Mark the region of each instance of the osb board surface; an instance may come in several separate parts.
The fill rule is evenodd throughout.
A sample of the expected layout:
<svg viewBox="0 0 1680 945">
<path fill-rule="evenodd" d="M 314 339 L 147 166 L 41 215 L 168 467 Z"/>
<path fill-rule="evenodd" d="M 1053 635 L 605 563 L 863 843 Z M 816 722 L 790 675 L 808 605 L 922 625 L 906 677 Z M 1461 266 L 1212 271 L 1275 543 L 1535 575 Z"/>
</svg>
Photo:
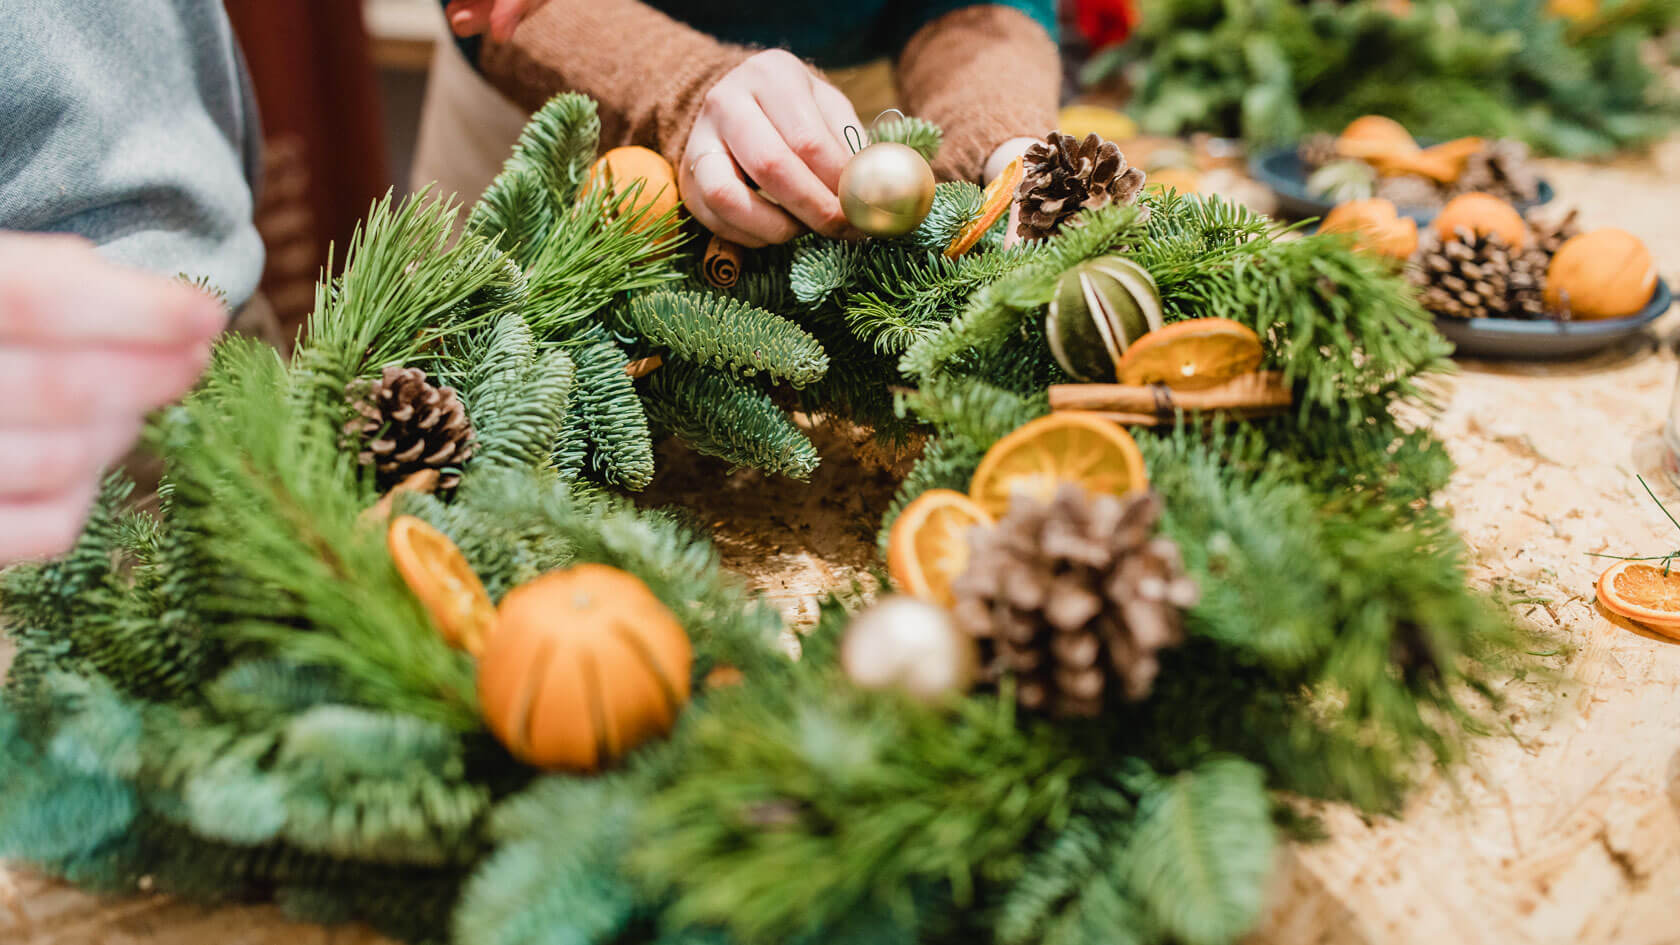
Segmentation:
<svg viewBox="0 0 1680 945">
<path fill-rule="evenodd" d="M 1569 679 L 1559 695 L 1513 681 L 1507 730 L 1479 743 L 1471 763 L 1452 779 L 1437 777 L 1418 792 L 1402 821 L 1367 821 L 1345 810 L 1328 810 L 1329 841 L 1284 850 L 1268 915 L 1253 945 L 1598 943 L 1680 945 L 1680 646 L 1607 619 L 1592 602 L 1592 582 L 1603 563 L 1589 553 L 1662 553 L 1680 547 L 1680 533 L 1640 491 L 1634 476 L 1643 474 L 1680 515 L 1680 492 L 1663 475 L 1659 433 L 1678 371 L 1670 348 L 1680 317 L 1670 313 L 1653 336 L 1585 361 L 1556 365 L 1467 363 L 1449 386 L 1451 401 L 1437 424 L 1460 468 L 1444 497 L 1476 556 L 1474 579 L 1531 600 L 1519 613 L 1561 651 L 1551 660 Z M 743 474 L 697 492 L 717 468 L 699 459 L 671 456 L 657 494 L 698 508 L 698 521 L 715 529 L 725 562 L 746 574 L 795 619 L 808 619 L 820 591 L 869 576 L 872 528 L 891 493 L 891 478 L 839 462 L 824 467 L 811 489 Z M 271 908 L 198 909 L 155 896 L 102 901 L 24 873 L 0 871 L 0 942 L 27 945 L 371 945 L 385 941 L 359 927 L 323 928 L 286 922 Z M 1587 223 L 1628 228 L 1648 240 L 1671 281 L 1680 274 L 1680 188 L 1665 181 L 1680 165 L 1678 147 L 1609 168 L 1554 164 L 1548 170 L 1565 201 L 1582 207 Z"/>
</svg>

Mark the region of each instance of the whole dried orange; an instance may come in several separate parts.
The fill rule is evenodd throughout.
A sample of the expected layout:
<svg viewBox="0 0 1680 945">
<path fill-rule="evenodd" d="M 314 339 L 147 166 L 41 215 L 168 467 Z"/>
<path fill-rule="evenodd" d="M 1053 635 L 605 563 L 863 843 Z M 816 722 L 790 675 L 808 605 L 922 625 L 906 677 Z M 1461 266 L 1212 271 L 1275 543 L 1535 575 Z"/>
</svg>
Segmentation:
<svg viewBox="0 0 1680 945">
<path fill-rule="evenodd" d="M 1022 493 L 1044 502 L 1051 500 L 1061 482 L 1075 482 L 1094 493 L 1120 495 L 1148 488 L 1148 479 L 1143 457 L 1134 439 L 1117 423 L 1092 413 L 1065 410 L 1025 424 L 994 444 L 985 454 L 971 482 L 970 497 L 993 519 L 1004 515 L 1014 494 Z"/>
<path fill-rule="evenodd" d="M 1597 597 L 1606 610 L 1649 627 L 1668 636 L 1680 638 L 1680 568 L 1672 568 L 1660 563 L 1621 561 L 1607 569 L 1597 581 Z"/>
<path fill-rule="evenodd" d="M 427 610 L 442 637 L 450 644 L 477 656 L 496 621 L 496 609 L 484 585 L 455 544 L 443 533 L 416 516 L 404 515 L 392 521 L 387 531 L 387 546 L 398 570 L 407 585 Z"/>
<path fill-rule="evenodd" d="M 924 493 L 904 508 L 889 533 L 888 572 L 895 584 L 905 593 L 948 607 L 953 601 L 950 584 L 966 567 L 969 555 L 969 533 L 974 528 L 992 525 L 992 517 L 969 497 L 953 490 L 935 489 Z"/>
<path fill-rule="evenodd" d="M 985 188 L 979 213 L 960 230 L 944 251 L 944 256 L 950 259 L 967 253 L 1009 209 L 1024 174 L 1022 159 L 1017 157 L 996 177 Z"/>
<path fill-rule="evenodd" d="M 1213 387 L 1259 368 L 1264 352 L 1258 334 L 1246 325 L 1224 318 L 1202 318 L 1183 321 L 1145 335 L 1129 348 L 1117 366 L 1119 383 L 1129 385 L 1163 384 L 1170 388 L 1196 390 Z"/>
</svg>

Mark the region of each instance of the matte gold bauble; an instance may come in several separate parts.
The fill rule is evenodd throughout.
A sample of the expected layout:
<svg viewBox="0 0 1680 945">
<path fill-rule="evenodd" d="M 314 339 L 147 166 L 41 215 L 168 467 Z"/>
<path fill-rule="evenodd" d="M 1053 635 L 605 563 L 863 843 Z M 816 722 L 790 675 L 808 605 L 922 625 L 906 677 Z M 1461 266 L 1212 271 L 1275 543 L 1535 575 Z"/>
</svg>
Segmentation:
<svg viewBox="0 0 1680 945">
<path fill-rule="evenodd" d="M 979 664 L 975 641 L 956 627 L 949 613 L 940 607 L 905 595 L 891 595 L 859 614 L 848 627 L 841 649 L 841 662 L 849 679 L 866 689 L 897 689 L 923 701 L 936 701 L 949 694 L 966 692 L 972 684 Z"/>
<path fill-rule="evenodd" d="M 844 216 L 858 229 L 872 237 L 893 237 L 904 235 L 917 227 L 931 211 L 936 181 L 929 163 L 920 153 L 905 145 L 894 142 L 877 142 L 858 152 L 845 165 L 839 183 L 839 195 Z"/>
</svg>

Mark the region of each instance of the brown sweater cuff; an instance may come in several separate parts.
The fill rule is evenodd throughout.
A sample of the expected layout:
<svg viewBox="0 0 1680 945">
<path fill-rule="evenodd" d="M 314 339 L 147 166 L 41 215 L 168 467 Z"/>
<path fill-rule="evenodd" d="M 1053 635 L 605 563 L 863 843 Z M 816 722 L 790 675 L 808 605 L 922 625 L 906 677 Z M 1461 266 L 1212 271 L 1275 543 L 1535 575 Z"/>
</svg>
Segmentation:
<svg viewBox="0 0 1680 945">
<path fill-rule="evenodd" d="M 559 91 L 575 91 L 591 96 L 599 105 L 603 148 L 632 144 L 653 148 L 677 166 L 681 159 L 690 129 L 712 84 L 754 52 L 745 48 L 722 43 L 635 0 L 552 0 L 525 21 L 509 43 L 486 43 L 480 65 L 491 82 L 524 107 L 534 111 Z"/>
<path fill-rule="evenodd" d="M 963 7 L 925 24 L 908 42 L 898 60 L 898 81 L 907 112 L 940 124 L 946 135 L 933 169 L 940 178 L 978 181 L 988 157 L 997 146 L 1014 137 L 1042 137 L 1056 125 L 1061 76 L 1057 45 L 1040 24 L 1019 10 L 997 4 Z"/>
</svg>

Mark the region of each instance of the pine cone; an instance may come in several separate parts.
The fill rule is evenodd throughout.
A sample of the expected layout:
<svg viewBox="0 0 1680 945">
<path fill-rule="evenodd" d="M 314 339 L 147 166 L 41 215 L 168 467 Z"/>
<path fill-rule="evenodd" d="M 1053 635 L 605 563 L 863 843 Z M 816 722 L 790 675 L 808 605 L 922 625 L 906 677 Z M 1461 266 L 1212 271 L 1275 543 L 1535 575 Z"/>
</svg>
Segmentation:
<svg viewBox="0 0 1680 945">
<path fill-rule="evenodd" d="M 1444 240 L 1434 235 L 1422 240 L 1409 277 L 1421 290 L 1420 299 L 1424 307 L 1439 315 L 1460 319 L 1514 317 L 1531 317 L 1518 310 L 1514 293 L 1514 273 L 1518 256 L 1497 236 L 1478 237 L 1461 227 L 1452 238 Z"/>
<path fill-rule="evenodd" d="M 1534 202 L 1539 196 L 1539 177 L 1531 158 L 1528 146 L 1519 140 L 1502 139 L 1492 143 L 1469 158 L 1461 176 L 1451 189 L 1451 196 L 1474 192 L 1488 193 L 1510 203 Z"/>
<path fill-rule="evenodd" d="M 437 488 L 450 489 L 459 483 L 459 468 L 474 452 L 474 430 L 455 389 L 433 385 L 421 369 L 389 364 L 378 381 L 354 381 L 345 392 L 357 415 L 343 426 L 344 444 L 357 449 L 360 464 L 375 466 L 380 489 L 388 488 L 415 472 L 426 469 L 457 470 L 443 473 Z"/>
<path fill-rule="evenodd" d="M 1546 255 L 1548 261 L 1566 241 L 1581 233 L 1583 229 L 1578 222 L 1578 210 L 1572 209 L 1560 219 L 1555 217 L 1544 219 L 1533 217 L 1528 220 L 1532 247 Z"/>
<path fill-rule="evenodd" d="M 1128 166 L 1117 145 L 1090 133 L 1082 142 L 1069 135 L 1051 131 L 1044 142 L 1034 144 L 1024 153 L 1025 173 L 1017 192 L 1020 202 L 1019 236 L 1028 239 L 1040 239 L 1053 234 L 1071 217 L 1082 210 L 1102 208 L 1112 202 L 1130 203 L 1136 200 L 1147 178 L 1141 169 Z"/>
<path fill-rule="evenodd" d="M 1374 193 L 1376 197 L 1387 199 L 1399 207 L 1434 209 L 1444 205 L 1441 186 L 1433 180 L 1417 175 L 1402 175 L 1380 178 Z"/>
<path fill-rule="evenodd" d="M 1341 160 L 1336 146 L 1337 136 L 1326 132 L 1316 132 L 1303 139 L 1297 150 L 1298 159 L 1310 171 Z"/>
<path fill-rule="evenodd" d="M 1064 484 L 1049 504 L 1020 496 L 997 526 L 974 534 L 970 564 L 954 584 L 954 617 L 960 628 L 979 639 L 988 677 L 1014 676 L 1018 702 L 1026 709 L 1062 716 L 1098 716 L 1111 688 L 1132 702 L 1146 698 L 1159 668 L 1158 651 L 1182 641 L 1181 612 L 1196 600 L 1196 584 L 1185 576 L 1177 544 L 1155 535 L 1162 502 L 1155 493 L 1127 496 L 1092 495 L 1076 484 Z"/>
</svg>

